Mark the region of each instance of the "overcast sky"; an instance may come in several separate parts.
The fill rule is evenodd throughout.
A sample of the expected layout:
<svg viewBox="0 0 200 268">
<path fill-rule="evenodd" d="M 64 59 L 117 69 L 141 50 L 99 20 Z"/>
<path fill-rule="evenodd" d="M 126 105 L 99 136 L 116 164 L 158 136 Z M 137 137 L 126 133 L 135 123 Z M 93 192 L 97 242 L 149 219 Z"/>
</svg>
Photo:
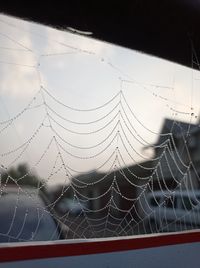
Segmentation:
<svg viewBox="0 0 200 268">
<path fill-rule="evenodd" d="M 8 120 L 22 111 L 35 95 L 36 97 L 31 106 L 10 124 L 1 124 L 0 131 L 0 153 L 12 152 L 6 155 L 1 155 L 1 163 L 6 167 L 12 166 L 25 161 L 43 178 L 47 178 L 55 165 L 54 171 L 62 165 L 62 160 L 58 154 L 57 144 L 53 140 L 49 148 L 45 151 L 55 134 L 49 126 L 49 119 L 45 116 L 47 112 L 43 103 L 47 103 L 50 108 L 69 120 L 77 122 L 90 122 L 106 116 L 103 120 L 89 124 L 74 124 L 61 119 L 54 113 L 49 111 L 49 114 L 61 125 L 51 122 L 58 133 L 67 143 L 58 138 L 60 144 L 67 152 L 61 152 L 66 165 L 70 167 L 69 174 L 77 174 L 71 170 L 82 172 L 99 168 L 118 146 L 121 151 L 126 164 L 134 164 L 134 161 L 143 161 L 151 156 L 151 152 L 143 150 L 143 145 L 131 136 L 129 130 L 123 127 L 130 143 L 128 143 L 119 126 L 115 130 L 120 132 L 132 157 L 130 157 L 119 138 L 115 137 L 116 131 L 106 140 L 118 120 L 123 120 L 117 113 L 121 109 L 119 106 L 110 113 L 120 100 L 120 95 L 103 108 L 89 112 L 73 111 L 62 104 L 82 110 L 98 107 L 112 99 L 121 89 L 136 118 L 135 119 L 126 106 L 126 113 L 136 130 L 135 134 L 141 136 L 147 143 L 154 143 L 157 139 L 164 118 L 170 118 L 194 123 L 199 120 L 200 78 L 199 72 L 182 66 L 135 51 L 67 32 L 66 29 L 59 30 L 1 15 L 0 16 L 0 122 Z M 62 167 L 51 179 L 51 184 L 63 181 L 65 177 L 65 172 Z M 108 170 L 112 165 L 114 159 L 110 159 L 100 171 Z M 96 133 L 85 135 L 79 135 L 71 132 L 92 133 L 99 128 L 103 130 Z M 69 143 L 79 147 L 92 147 L 100 143 L 100 145 L 90 149 L 80 149 L 72 147 Z M 39 91 L 41 87 L 51 93 L 59 102 L 49 96 L 44 90 Z M 34 133 L 43 122 L 43 125 L 34 137 L 30 140 Z M 17 148 L 29 140 L 30 144 L 26 147 Z M 104 128 L 108 121 L 112 122 Z M 66 131 L 66 129 L 74 130 L 72 132 Z M 37 161 L 42 157 L 41 161 Z"/>
</svg>

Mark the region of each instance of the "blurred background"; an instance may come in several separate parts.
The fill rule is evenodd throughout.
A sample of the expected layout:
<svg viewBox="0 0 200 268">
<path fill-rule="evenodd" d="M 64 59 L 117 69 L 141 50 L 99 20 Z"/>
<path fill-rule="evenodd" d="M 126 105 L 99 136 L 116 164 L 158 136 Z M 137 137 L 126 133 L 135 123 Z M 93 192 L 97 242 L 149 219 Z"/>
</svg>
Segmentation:
<svg viewBox="0 0 200 268">
<path fill-rule="evenodd" d="M 1 217 L 4 221 L 0 235 L 2 242 L 82 238 L 93 238 L 110 236 L 129 235 L 167 231 L 173 231 L 198 228 L 200 222 L 198 210 L 199 204 L 199 152 L 200 148 L 199 137 L 200 133 L 199 122 L 199 86 L 200 80 L 199 71 L 135 51 L 92 39 L 90 37 L 29 22 L 0 14 L 0 75 L 1 79 L 0 94 L 0 149 Z M 46 232 L 46 225 L 53 226 Z"/>
</svg>

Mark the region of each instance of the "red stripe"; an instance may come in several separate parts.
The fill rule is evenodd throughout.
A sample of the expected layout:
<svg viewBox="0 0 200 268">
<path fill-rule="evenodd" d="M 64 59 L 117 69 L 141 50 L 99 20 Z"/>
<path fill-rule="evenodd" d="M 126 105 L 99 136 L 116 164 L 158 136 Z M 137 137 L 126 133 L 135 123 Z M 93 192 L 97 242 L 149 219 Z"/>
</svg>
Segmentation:
<svg viewBox="0 0 200 268">
<path fill-rule="evenodd" d="M 9 247 L 0 247 L 0 262 L 24 260 L 40 259 L 49 258 L 62 257 L 82 255 L 97 254 L 102 253 L 109 253 L 121 251 L 133 250 L 164 246 L 170 245 L 174 245 L 187 243 L 200 242 L 200 232 L 190 232 L 188 233 L 170 234 L 162 235 L 141 237 L 137 237 L 125 239 L 120 239 L 116 240 L 88 242 L 66 244 L 62 244 L 30 245 L 17 245 L 13 246 L 9 243 Z"/>
</svg>

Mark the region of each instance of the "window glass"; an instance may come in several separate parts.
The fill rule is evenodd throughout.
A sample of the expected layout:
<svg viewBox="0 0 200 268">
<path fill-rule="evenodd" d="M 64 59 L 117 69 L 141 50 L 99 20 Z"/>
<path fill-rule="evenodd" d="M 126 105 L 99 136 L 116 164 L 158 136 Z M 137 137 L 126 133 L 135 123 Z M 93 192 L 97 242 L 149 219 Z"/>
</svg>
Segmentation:
<svg viewBox="0 0 200 268">
<path fill-rule="evenodd" d="M 38 195 L 33 198 L 35 199 L 30 199 L 27 195 L 22 193 L 18 196 L 16 192 L 8 192 L 0 198 L 0 208 L 1 206 L 0 215 L 1 220 L 0 229 L 0 242 L 7 242 L 28 241 L 30 240 L 35 241 L 58 240 L 59 236 L 57 226 L 53 219 L 47 211 L 44 206 L 43 202 Z M 9 236 L 2 235 L 9 233 Z M 18 200 L 17 205 L 16 200 Z"/>
<path fill-rule="evenodd" d="M 150 200 L 150 205 L 156 207 L 154 206 L 158 206 L 159 202 L 160 204 L 161 197 L 155 197 L 157 198 L 152 197 Z"/>
<path fill-rule="evenodd" d="M 165 203 L 166 203 L 166 207 L 169 208 L 176 208 L 177 206 L 177 198 L 175 197 L 170 197 L 172 198 L 168 198 Z"/>
<path fill-rule="evenodd" d="M 190 197 L 185 197 L 187 196 L 181 198 L 181 208 L 185 210 L 191 210 L 192 208 L 192 201 L 188 198 Z"/>
</svg>

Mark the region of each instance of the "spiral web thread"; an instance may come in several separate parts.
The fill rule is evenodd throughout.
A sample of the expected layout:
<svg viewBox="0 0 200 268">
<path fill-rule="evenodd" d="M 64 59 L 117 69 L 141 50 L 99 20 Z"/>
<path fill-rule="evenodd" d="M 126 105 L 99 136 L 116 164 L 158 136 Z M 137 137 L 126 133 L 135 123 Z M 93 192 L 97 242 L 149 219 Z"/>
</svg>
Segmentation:
<svg viewBox="0 0 200 268">
<path fill-rule="evenodd" d="M 17 146 L 7 138 L 7 149 L 0 149 L 1 164 L 0 169 L 1 187 L 0 202 L 4 202 L 10 188 L 16 188 L 16 198 L 9 217 L 7 227 L 0 234 L 4 242 L 40 240 L 38 233 L 43 219 L 48 215 L 55 219 L 57 227 L 49 236 L 48 240 L 56 239 L 55 233 L 59 231 L 66 239 L 85 238 L 97 238 L 101 237 L 146 234 L 155 232 L 189 230 L 196 228 L 200 225 L 200 211 L 199 176 L 198 169 L 191 155 L 190 140 L 193 135 L 200 133 L 199 125 L 192 124 L 192 119 L 199 116 L 192 110 L 192 102 L 187 105 L 157 93 L 157 89 L 165 89 L 174 90 L 174 86 L 164 86 L 139 82 L 125 73 L 108 59 L 100 56 L 94 52 L 51 39 L 52 46 L 55 42 L 63 48 L 59 51 L 50 51 L 45 54 L 40 54 L 14 38 L 8 33 L 0 32 L 1 37 L 12 43 L 12 47 L 0 46 L 0 52 L 30 53 L 35 60 L 29 64 L 0 59 L 0 64 L 16 70 L 23 75 L 24 69 L 29 68 L 36 76 L 38 87 L 28 104 L 14 115 L 0 121 L 0 135 L 3 143 L 10 132 L 16 132 L 16 124 L 24 121 L 28 129 L 32 117 L 34 127 L 26 137 L 20 137 L 20 141 Z M 81 55 L 92 58 L 99 64 L 103 64 L 112 69 L 118 82 L 119 87 L 115 94 L 95 107 L 91 103 L 90 107 L 84 108 L 72 105 L 58 96 L 44 83 L 41 68 L 46 58 L 53 58 L 52 65 L 58 56 Z M 126 96 L 126 88 L 127 84 L 142 90 L 157 101 L 162 103 L 172 116 L 170 127 L 167 132 L 158 132 L 151 129 L 143 123 L 130 103 Z M 27 205 L 23 213 L 20 225 L 16 227 L 18 211 L 24 195 L 35 205 L 37 219 L 28 237 L 23 234 L 24 230 L 30 223 L 32 213 Z M 11 169 L 29 158 L 32 150 L 38 146 L 37 156 L 31 163 L 27 172 L 16 179 L 12 174 Z M 31 190 L 26 185 L 26 179 L 37 171 L 38 175 L 43 167 L 46 168 L 37 186 Z M 61 184 L 56 194 L 48 194 L 47 188 L 52 184 Z M 177 115 L 187 115 L 187 129 L 183 128 L 182 123 L 176 120 Z M 147 156 L 144 151 L 138 150 L 138 146 L 150 148 L 155 152 L 152 157 Z M 14 29 L 19 27 L 0 18 L 0 24 Z M 153 144 L 145 138 L 144 132 L 154 137 L 157 142 Z M 84 165 L 89 167 L 91 161 L 95 162 L 95 170 L 83 169 Z M 37 196 L 41 194 L 46 195 L 44 204 L 39 202 Z M 64 199 L 73 204 L 70 209 L 64 206 Z M 193 48 L 193 64 L 199 64 Z M 177 135 L 182 145 L 177 145 Z M 20 29 L 23 33 L 28 34 L 25 29 Z M 39 33 L 31 33 L 43 38 Z M 56 180 L 62 177 L 62 183 Z"/>
</svg>

